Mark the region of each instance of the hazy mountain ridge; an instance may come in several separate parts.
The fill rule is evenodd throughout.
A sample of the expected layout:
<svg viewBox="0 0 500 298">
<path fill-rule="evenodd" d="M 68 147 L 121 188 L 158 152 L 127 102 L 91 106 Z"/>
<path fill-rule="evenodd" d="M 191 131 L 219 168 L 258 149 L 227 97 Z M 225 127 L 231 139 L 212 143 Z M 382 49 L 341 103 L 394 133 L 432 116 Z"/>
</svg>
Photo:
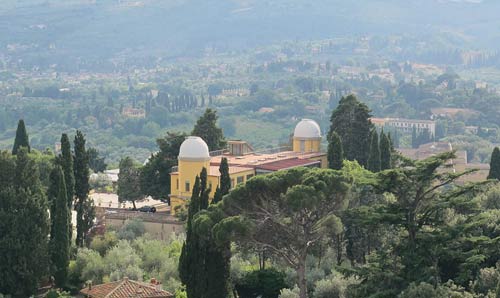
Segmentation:
<svg viewBox="0 0 500 298">
<path fill-rule="evenodd" d="M 499 34 L 495 32 L 500 22 L 497 17 L 500 5 L 497 1 L 453 1 L 433 0 L 419 1 L 363 0 L 354 2 L 337 0 L 309 2 L 304 0 L 292 1 L 279 0 L 269 1 L 190 0 L 168 1 L 151 0 L 137 1 L 42 1 L 32 0 L 11 4 L 0 11 L 0 45 L 4 48 L 10 44 L 32 44 L 43 52 L 50 47 L 55 51 L 87 56 L 90 47 L 96 55 L 112 55 L 127 49 L 145 50 L 152 53 L 162 52 L 172 54 L 198 51 L 206 46 L 228 44 L 245 47 L 281 40 L 328 38 L 347 35 L 432 34 L 436 32 L 456 32 L 483 46 L 494 47 Z"/>
</svg>

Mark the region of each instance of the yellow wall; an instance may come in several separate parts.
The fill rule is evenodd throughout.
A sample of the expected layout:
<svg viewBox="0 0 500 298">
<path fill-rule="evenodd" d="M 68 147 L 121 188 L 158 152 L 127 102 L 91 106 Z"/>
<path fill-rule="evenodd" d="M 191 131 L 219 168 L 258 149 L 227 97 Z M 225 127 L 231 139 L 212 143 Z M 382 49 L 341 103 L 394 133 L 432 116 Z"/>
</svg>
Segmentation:
<svg viewBox="0 0 500 298">
<path fill-rule="evenodd" d="M 293 151 L 295 152 L 320 152 L 321 146 L 321 138 L 310 139 L 300 138 L 293 138 Z M 304 140 L 304 150 L 302 151 L 300 145 L 302 140 L 303 142 Z"/>
<path fill-rule="evenodd" d="M 210 160 L 200 161 L 183 160 L 179 160 L 178 167 L 178 174 L 171 174 L 171 185 L 170 194 L 171 214 L 175 215 L 175 207 L 180 205 L 184 205 L 186 198 L 190 198 L 192 194 L 192 189 L 195 183 L 196 175 L 198 177 L 204 166 L 208 171 L 210 164 Z M 186 187 L 186 182 L 189 181 L 189 191 Z M 208 180 L 210 181 L 210 177 Z"/>
<path fill-rule="evenodd" d="M 199 175 L 204 165 L 197 162 L 196 163 L 183 161 L 182 168 L 179 160 L 179 170 L 178 174 L 171 174 L 171 195 L 170 199 L 171 207 L 171 214 L 175 216 L 175 209 L 176 207 L 185 205 L 187 199 L 191 197 L 192 193 L 192 189 L 196 175 Z M 242 177 L 242 183 L 246 183 L 248 175 L 255 175 L 255 169 L 251 169 L 234 174 L 230 174 L 230 178 L 234 181 L 235 186 L 237 185 L 238 177 Z M 219 176 L 214 176 L 208 175 L 208 187 L 212 187 L 209 196 L 211 200 L 219 183 Z M 180 182 L 190 178 L 189 177 L 192 177 L 192 182 L 190 182 L 190 190 L 189 192 L 185 190 L 185 183 Z M 179 189 L 177 189 L 177 180 L 179 180 Z"/>
<path fill-rule="evenodd" d="M 234 182 L 234 186 L 235 188 L 237 184 L 238 186 L 238 177 L 240 177 L 244 180 L 240 183 L 246 183 L 248 179 L 247 178 L 248 175 L 252 175 L 255 176 L 255 171 L 254 169 L 250 169 L 247 171 L 239 172 L 234 174 L 230 174 L 230 177 L 232 181 L 232 185 Z"/>
</svg>

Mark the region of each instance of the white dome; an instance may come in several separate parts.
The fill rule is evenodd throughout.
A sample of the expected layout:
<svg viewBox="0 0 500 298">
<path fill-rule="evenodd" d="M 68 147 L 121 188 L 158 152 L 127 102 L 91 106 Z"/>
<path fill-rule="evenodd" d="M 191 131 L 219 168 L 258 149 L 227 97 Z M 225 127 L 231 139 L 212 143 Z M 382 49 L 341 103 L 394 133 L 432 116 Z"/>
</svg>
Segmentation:
<svg viewBox="0 0 500 298">
<path fill-rule="evenodd" d="M 210 159 L 209 151 L 208 147 L 206 143 L 202 138 L 195 136 L 190 136 L 185 139 L 185 141 L 181 144 L 178 159 L 189 160 L 206 160 Z"/>
<path fill-rule="evenodd" d="M 321 138 L 321 130 L 319 126 L 314 120 L 308 119 L 303 119 L 296 125 L 294 133 L 294 137 L 301 138 Z"/>
</svg>

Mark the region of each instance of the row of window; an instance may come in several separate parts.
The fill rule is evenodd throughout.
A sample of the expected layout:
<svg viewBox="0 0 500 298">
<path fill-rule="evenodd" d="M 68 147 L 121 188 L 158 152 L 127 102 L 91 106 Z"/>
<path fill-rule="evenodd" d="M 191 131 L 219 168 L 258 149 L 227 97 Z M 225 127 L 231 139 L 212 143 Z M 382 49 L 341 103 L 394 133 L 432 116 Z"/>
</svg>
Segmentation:
<svg viewBox="0 0 500 298">
<path fill-rule="evenodd" d="M 191 181 L 187 180 L 185 182 L 185 190 L 186 192 L 190 192 L 191 190 L 190 186 L 190 182 Z M 236 178 L 236 184 L 239 184 L 244 182 L 244 180 L 245 176 L 239 176 L 237 177 Z M 234 188 L 235 186 L 235 178 L 231 179 L 231 188 Z M 246 175 L 246 181 L 254 176 L 254 174 L 248 174 L 250 175 Z M 179 179 L 176 179 L 176 189 L 179 190 Z M 209 188 L 212 189 L 212 184 L 213 183 L 209 182 Z"/>
</svg>

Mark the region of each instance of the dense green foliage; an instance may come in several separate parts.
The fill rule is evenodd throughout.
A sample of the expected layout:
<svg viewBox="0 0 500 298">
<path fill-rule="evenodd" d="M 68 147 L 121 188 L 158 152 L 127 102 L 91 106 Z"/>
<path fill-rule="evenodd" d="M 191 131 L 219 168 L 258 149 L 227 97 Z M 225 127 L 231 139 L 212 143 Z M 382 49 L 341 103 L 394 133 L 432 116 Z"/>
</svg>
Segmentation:
<svg viewBox="0 0 500 298">
<path fill-rule="evenodd" d="M 343 147 L 342 142 L 339 135 L 335 132 L 334 132 L 330 134 L 328 142 L 328 150 L 327 152 L 329 168 L 332 169 L 339 170 L 342 168 L 344 157 Z"/>
<path fill-rule="evenodd" d="M 70 208 L 68 205 L 66 186 L 64 174 L 60 166 L 55 166 L 51 173 L 51 182 L 52 182 L 48 191 L 51 212 L 50 213 L 51 228 L 49 246 L 49 252 L 51 264 L 51 272 L 53 275 L 57 286 L 62 287 L 66 286 L 68 271 L 70 249 L 71 239 L 70 240 L 71 218 Z"/>
<path fill-rule="evenodd" d="M 229 192 L 231 188 L 231 179 L 229 173 L 229 167 L 227 158 L 223 157 L 221 160 L 221 163 L 219 167 L 220 177 L 220 185 L 221 195 L 223 196 L 229 193 Z"/>
<path fill-rule="evenodd" d="M 16 132 L 16 134 L 12 151 L 12 155 L 16 155 L 18 151 L 21 147 L 26 147 L 29 153 L 30 151 L 29 138 L 26 129 L 25 124 L 23 119 L 19 120 Z"/>
<path fill-rule="evenodd" d="M 71 151 L 71 145 L 67 134 L 62 134 L 61 139 L 61 153 L 59 157 L 59 162 L 63 170 L 64 174 L 64 179 L 66 186 L 65 186 L 67 193 L 68 207 L 72 208 L 73 204 L 75 184 L 75 178 L 73 164 L 73 157 Z"/>
<path fill-rule="evenodd" d="M 374 130 L 371 135 L 370 149 L 369 154 L 367 165 L 367 169 L 373 172 L 379 172 L 381 169 L 381 155 L 379 143 L 379 139 L 378 134 L 376 130 Z"/>
<path fill-rule="evenodd" d="M 252 271 L 246 274 L 239 283 L 236 284 L 236 288 L 239 297 L 244 298 L 255 298 L 259 297 L 266 298 L 278 298 L 281 290 L 287 286 L 285 279 L 285 274 L 274 269 L 264 269 L 260 270 Z"/>
<path fill-rule="evenodd" d="M 208 108 L 202 116 L 198 120 L 195 125 L 191 134 L 195 136 L 201 137 L 207 144 L 209 148 L 209 150 L 213 151 L 217 150 L 224 149 L 226 145 L 226 143 L 222 129 L 218 127 L 216 123 L 218 118 L 216 111 Z"/>
<path fill-rule="evenodd" d="M 312 248 L 323 240 L 328 238 L 340 232 L 342 225 L 338 216 L 346 204 L 351 181 L 348 177 L 332 170 L 313 170 L 302 168 L 257 177 L 247 182 L 244 186 L 236 188 L 225 198 L 221 206 L 229 218 L 216 226 L 216 237 L 220 240 L 226 239 L 232 235 L 239 235 L 235 239 L 268 249 L 273 254 L 280 258 L 297 273 L 297 283 L 299 287 L 301 298 L 307 298 L 306 259 Z"/>
<path fill-rule="evenodd" d="M 85 137 L 82 132 L 77 131 L 74 141 L 74 166 L 75 188 L 75 194 L 76 198 L 75 209 L 77 212 L 77 224 L 76 245 L 82 247 L 84 244 L 88 232 L 92 226 L 95 214 L 93 203 L 88 197 L 89 189 L 89 172 L 88 157 L 85 145 Z"/>
<path fill-rule="evenodd" d="M 141 168 L 140 179 L 140 187 L 144 196 L 151 196 L 156 199 L 167 199 L 170 192 L 170 176 L 171 168 L 177 164 L 177 157 L 179 153 L 180 146 L 185 139 L 187 135 L 183 133 L 179 133 L 167 132 L 166 136 L 158 139 L 156 141 L 160 151 L 151 155 L 147 163 Z"/>
<path fill-rule="evenodd" d="M 97 173 L 102 172 L 106 170 L 107 165 L 105 162 L 105 158 L 100 156 L 99 157 L 99 152 L 97 149 L 93 148 L 88 148 L 87 152 L 89 159 L 89 167 L 93 172 Z"/>
<path fill-rule="evenodd" d="M 196 214 L 208 208 L 208 203 L 210 190 L 207 186 L 207 172 L 204 167 L 199 176 L 197 176 L 193 190 L 193 194 L 189 204 L 186 237 L 186 241 L 183 246 L 179 263 L 179 273 L 182 282 L 186 287 L 186 292 L 189 297 L 204 297 L 208 298 L 227 297 L 229 292 L 228 277 L 229 279 L 229 248 L 224 246 L 218 246 L 208 231 L 196 228 L 195 222 Z"/>
<path fill-rule="evenodd" d="M 500 149 L 497 147 L 495 147 L 492 153 L 491 158 L 490 165 L 490 169 L 488 177 L 488 179 L 493 179 L 500 180 Z"/>
<path fill-rule="evenodd" d="M 142 195 L 140 187 L 140 170 L 136 164 L 135 164 L 133 159 L 129 157 L 125 157 L 120 161 L 117 188 L 117 193 L 119 202 L 124 202 L 129 201 L 133 203 L 134 208 L 136 210 L 135 201 L 141 199 Z"/>
<path fill-rule="evenodd" d="M 330 139 L 333 132 L 337 133 L 342 141 L 345 158 L 349 160 L 357 160 L 362 166 L 367 166 L 370 149 L 370 133 L 373 127 L 369 119 L 371 117 L 369 108 L 363 103 L 359 102 L 357 98 L 353 95 L 350 95 L 341 99 L 337 108 L 333 111 L 330 119 L 331 123 L 329 134 Z"/>
<path fill-rule="evenodd" d="M 392 166 L 392 156 L 393 150 L 391 142 L 388 135 L 386 135 L 382 130 L 380 137 L 380 147 L 379 145 L 380 151 L 380 166 L 381 170 L 386 170 L 391 168 Z"/>
<path fill-rule="evenodd" d="M 38 169 L 35 163 L 28 155 L 27 148 L 21 148 L 18 152 L 15 160 L 4 151 L 1 155 L 1 172 L 10 176 L 1 182 L 0 190 L 0 293 L 10 294 L 14 297 L 28 297 L 36 292 L 37 287 L 48 272 L 49 265 L 48 250 L 48 236 L 50 228 L 48 216 L 48 206 L 46 196 L 42 189 L 38 174 Z"/>
</svg>

